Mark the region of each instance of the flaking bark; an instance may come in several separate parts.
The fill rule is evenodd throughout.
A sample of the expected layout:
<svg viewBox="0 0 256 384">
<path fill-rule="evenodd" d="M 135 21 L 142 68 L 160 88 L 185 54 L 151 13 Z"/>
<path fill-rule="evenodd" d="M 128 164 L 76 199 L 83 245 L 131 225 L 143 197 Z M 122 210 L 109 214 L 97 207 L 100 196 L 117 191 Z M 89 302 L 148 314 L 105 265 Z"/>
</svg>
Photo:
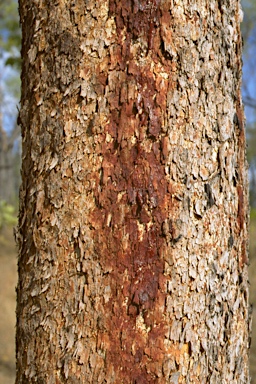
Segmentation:
<svg viewBox="0 0 256 384">
<path fill-rule="evenodd" d="M 240 9 L 238 1 L 176 1 L 144 0 L 74 1 L 20 0 L 20 11 L 23 34 L 22 56 L 23 60 L 20 120 L 23 140 L 23 157 L 19 228 L 19 272 L 17 316 L 17 384 L 34 383 L 182 383 L 249 383 L 248 362 L 249 317 L 248 304 L 247 247 L 248 204 L 243 107 L 241 101 L 241 64 Z"/>
</svg>

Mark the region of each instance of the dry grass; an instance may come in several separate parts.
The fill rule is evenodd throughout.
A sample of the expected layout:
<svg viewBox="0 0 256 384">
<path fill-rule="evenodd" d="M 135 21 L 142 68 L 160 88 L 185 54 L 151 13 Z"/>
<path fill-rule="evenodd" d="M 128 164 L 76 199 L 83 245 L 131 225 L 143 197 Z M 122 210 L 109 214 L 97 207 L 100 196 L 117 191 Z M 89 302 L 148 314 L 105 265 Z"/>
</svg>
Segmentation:
<svg viewBox="0 0 256 384">
<path fill-rule="evenodd" d="M 251 384 L 256 384 L 256 217 L 253 216 L 251 219 L 250 228 L 250 265 L 249 269 L 250 291 L 250 301 L 253 306 L 253 313 L 252 334 L 252 338 L 250 356 L 250 369 L 251 375 L 252 381 L 251 379 Z"/>
<path fill-rule="evenodd" d="M 15 315 L 15 303 L 16 299 L 15 288 L 17 280 L 17 268 L 16 266 L 17 262 L 16 251 L 11 228 L 5 228 L 0 234 L 0 384 L 13 384 L 15 379 L 15 322 L 16 324 Z"/>
</svg>

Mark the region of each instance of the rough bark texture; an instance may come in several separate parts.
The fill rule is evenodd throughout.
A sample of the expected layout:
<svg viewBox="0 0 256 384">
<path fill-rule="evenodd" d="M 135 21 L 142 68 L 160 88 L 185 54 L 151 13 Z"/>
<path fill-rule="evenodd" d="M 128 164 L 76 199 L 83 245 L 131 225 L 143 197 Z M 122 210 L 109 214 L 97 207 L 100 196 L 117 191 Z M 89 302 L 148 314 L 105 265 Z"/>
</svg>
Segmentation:
<svg viewBox="0 0 256 384">
<path fill-rule="evenodd" d="M 241 70 L 240 1 L 194 0 L 143 0 L 75 1 L 19 0 L 23 35 L 22 97 L 20 116 L 23 140 L 23 157 L 19 233 L 19 275 L 17 317 L 17 384 L 34 383 L 140 383 L 249 383 L 248 362 L 248 336 L 249 330 L 247 259 L 247 184 L 245 156 L 244 118 L 240 92 Z"/>
</svg>

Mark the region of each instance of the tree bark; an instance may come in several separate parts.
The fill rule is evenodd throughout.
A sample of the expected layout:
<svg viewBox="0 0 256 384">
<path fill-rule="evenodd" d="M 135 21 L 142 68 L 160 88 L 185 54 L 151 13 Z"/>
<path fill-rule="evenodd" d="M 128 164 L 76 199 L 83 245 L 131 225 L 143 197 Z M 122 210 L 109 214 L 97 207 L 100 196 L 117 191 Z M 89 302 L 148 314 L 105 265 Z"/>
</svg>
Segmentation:
<svg viewBox="0 0 256 384">
<path fill-rule="evenodd" d="M 241 63 L 240 6 L 238 1 L 114 0 L 39 1 L 19 0 L 23 37 L 22 95 L 20 117 L 23 141 L 23 157 L 19 225 L 19 281 L 17 291 L 17 383 L 138 383 L 249 383 L 248 360 L 249 324 L 247 259 L 248 221 L 247 168 L 245 157 L 244 117 L 240 91 L 241 81 Z"/>
</svg>

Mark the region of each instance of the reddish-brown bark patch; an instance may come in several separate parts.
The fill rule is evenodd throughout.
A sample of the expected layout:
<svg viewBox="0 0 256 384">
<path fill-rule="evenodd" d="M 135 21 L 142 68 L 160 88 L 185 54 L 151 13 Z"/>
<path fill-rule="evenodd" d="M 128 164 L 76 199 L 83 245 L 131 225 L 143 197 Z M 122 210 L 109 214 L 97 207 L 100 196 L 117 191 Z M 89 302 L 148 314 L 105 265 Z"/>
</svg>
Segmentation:
<svg viewBox="0 0 256 384">
<path fill-rule="evenodd" d="M 158 1 L 126 2 L 110 1 L 110 13 L 115 16 L 117 34 L 126 33 L 125 41 L 120 43 L 121 50 L 116 49 L 111 58 L 112 65 L 119 74 L 121 81 L 108 99 L 110 112 L 109 122 L 105 127 L 105 135 L 110 134 L 113 140 L 109 143 L 101 142 L 102 164 L 102 174 L 95 188 L 97 207 L 92 216 L 92 222 L 97 231 L 95 242 L 97 254 L 104 269 L 108 270 L 111 289 L 111 297 L 104 307 L 105 325 L 101 337 L 108 333 L 107 343 L 106 368 L 114 367 L 116 379 L 121 383 L 158 383 L 157 369 L 161 366 L 165 349 L 163 341 L 166 328 L 164 317 L 165 300 L 164 267 L 163 255 L 166 239 L 162 230 L 163 224 L 169 217 L 172 210 L 172 203 L 164 168 L 164 160 L 167 155 L 168 140 L 164 138 L 161 132 L 165 114 L 165 96 L 167 90 L 154 74 L 149 65 L 145 64 L 142 68 L 131 54 L 131 42 L 140 37 L 146 38 L 150 50 L 160 15 Z M 129 96 L 127 87 L 135 83 L 134 97 Z"/>
</svg>

